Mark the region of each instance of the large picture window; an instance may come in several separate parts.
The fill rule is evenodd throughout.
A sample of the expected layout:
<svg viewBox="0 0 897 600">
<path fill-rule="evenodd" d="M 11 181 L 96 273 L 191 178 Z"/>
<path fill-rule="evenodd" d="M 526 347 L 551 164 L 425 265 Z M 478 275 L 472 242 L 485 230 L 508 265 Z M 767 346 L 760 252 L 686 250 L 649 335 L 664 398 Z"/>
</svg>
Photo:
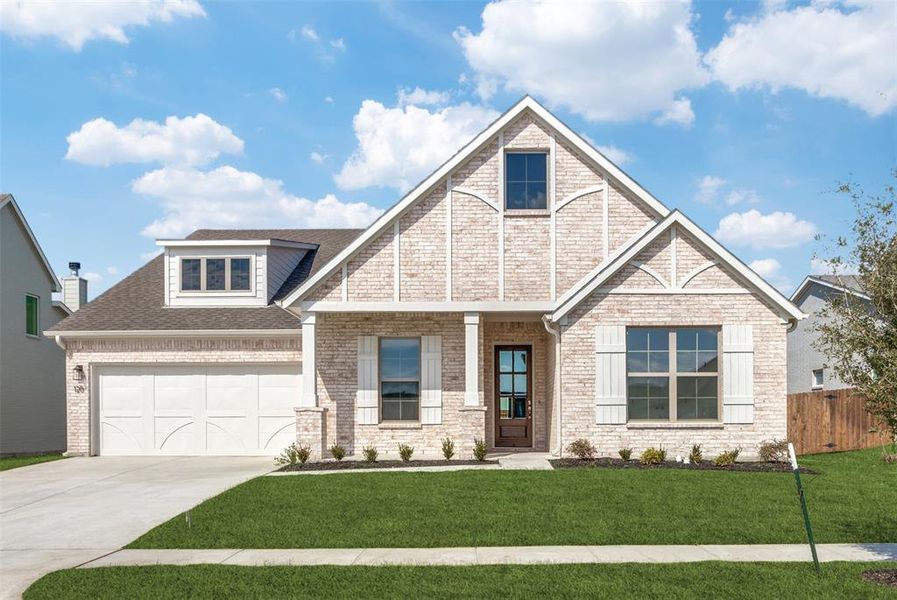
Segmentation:
<svg viewBox="0 0 897 600">
<path fill-rule="evenodd" d="M 379 354 L 380 374 L 381 421 L 419 421 L 420 386 L 420 367 L 421 363 L 420 338 L 381 338 Z"/>
<path fill-rule="evenodd" d="M 534 209 L 547 209 L 547 154 L 539 152 L 523 152 L 505 154 L 505 207 L 509 210 Z"/>
<path fill-rule="evenodd" d="M 647 420 L 718 420 L 719 414 L 718 328 L 629 328 L 627 332 L 627 394 L 628 416 L 630 421 Z"/>
</svg>

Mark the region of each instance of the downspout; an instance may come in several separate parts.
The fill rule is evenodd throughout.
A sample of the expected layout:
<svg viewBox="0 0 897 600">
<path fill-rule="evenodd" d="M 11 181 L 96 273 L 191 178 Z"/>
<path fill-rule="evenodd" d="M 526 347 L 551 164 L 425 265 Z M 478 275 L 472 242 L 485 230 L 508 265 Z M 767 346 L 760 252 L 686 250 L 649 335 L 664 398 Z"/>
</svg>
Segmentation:
<svg viewBox="0 0 897 600">
<path fill-rule="evenodd" d="M 559 457 L 562 455 L 562 450 L 563 446 L 561 437 L 562 433 L 561 408 L 561 343 L 560 324 L 556 329 L 551 326 L 551 315 L 547 314 L 542 316 L 542 322 L 547 332 L 555 338 L 555 362 L 554 395 L 555 412 L 557 435 L 556 447 L 549 452 Z"/>
<path fill-rule="evenodd" d="M 792 332 L 790 331 L 794 331 L 798 324 L 798 319 L 794 318 L 790 318 L 789 320 L 788 318 L 788 326 L 786 329 L 786 334 Z"/>
<path fill-rule="evenodd" d="M 55 343 L 65 352 L 66 351 L 66 347 L 62 340 L 62 336 L 60 335 L 55 335 L 54 338 Z"/>
</svg>

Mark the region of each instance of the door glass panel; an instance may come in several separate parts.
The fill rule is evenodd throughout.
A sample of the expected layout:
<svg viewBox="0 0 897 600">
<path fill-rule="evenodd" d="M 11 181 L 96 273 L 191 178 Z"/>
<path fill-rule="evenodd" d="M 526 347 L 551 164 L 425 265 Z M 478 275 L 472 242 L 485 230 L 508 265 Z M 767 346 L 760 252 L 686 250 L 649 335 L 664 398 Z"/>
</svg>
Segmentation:
<svg viewBox="0 0 897 600">
<path fill-rule="evenodd" d="M 520 372 L 526 372 L 527 368 L 526 361 L 526 351 L 514 351 L 514 371 L 519 373 Z"/>
<path fill-rule="evenodd" d="M 513 418 L 526 418 L 526 397 L 518 395 L 514 397 L 514 413 Z"/>
<path fill-rule="evenodd" d="M 506 396 L 502 396 L 500 399 L 500 414 L 501 418 L 510 418 L 510 397 Z"/>
<path fill-rule="evenodd" d="M 528 394 L 527 385 L 527 376 L 524 374 L 514 374 L 514 393 L 518 395 L 522 395 L 524 396 Z"/>
<path fill-rule="evenodd" d="M 512 351 L 499 351 L 499 356 L 500 372 L 510 372 L 513 370 L 512 357 Z"/>
<path fill-rule="evenodd" d="M 514 390 L 513 389 L 513 376 L 509 374 L 501 374 L 499 380 L 500 378 L 500 385 L 499 394 L 512 394 Z"/>
</svg>

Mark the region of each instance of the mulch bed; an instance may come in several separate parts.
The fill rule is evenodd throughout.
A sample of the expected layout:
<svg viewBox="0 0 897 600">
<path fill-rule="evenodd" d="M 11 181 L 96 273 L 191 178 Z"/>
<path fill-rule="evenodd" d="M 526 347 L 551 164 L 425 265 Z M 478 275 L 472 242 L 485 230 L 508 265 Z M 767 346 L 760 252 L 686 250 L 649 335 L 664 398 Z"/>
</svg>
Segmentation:
<svg viewBox="0 0 897 600">
<path fill-rule="evenodd" d="M 304 464 L 287 465 L 277 470 L 280 471 L 327 471 L 350 470 L 404 468 L 411 467 L 435 467 L 481 465 L 498 465 L 498 460 L 477 461 L 473 460 L 414 460 L 407 462 L 396 460 L 387 460 L 370 463 L 368 462 L 351 460 L 353 461 L 339 461 L 311 462 Z"/>
<path fill-rule="evenodd" d="M 753 472 L 792 472 L 790 463 L 758 462 L 738 462 L 729 466 L 716 466 L 712 461 L 703 461 L 699 463 L 691 463 L 687 464 L 674 461 L 666 461 L 657 465 L 644 465 L 638 460 L 634 459 L 627 461 L 614 458 L 581 459 L 575 458 L 564 458 L 549 460 L 554 469 L 583 468 L 640 469 L 673 469 L 696 470 L 736 471 Z M 813 474 L 817 472 L 805 467 L 800 467 L 800 473 Z"/>
<path fill-rule="evenodd" d="M 884 569 L 880 570 L 871 570 L 863 572 L 863 578 L 870 582 L 892 587 L 897 587 L 897 569 Z"/>
</svg>

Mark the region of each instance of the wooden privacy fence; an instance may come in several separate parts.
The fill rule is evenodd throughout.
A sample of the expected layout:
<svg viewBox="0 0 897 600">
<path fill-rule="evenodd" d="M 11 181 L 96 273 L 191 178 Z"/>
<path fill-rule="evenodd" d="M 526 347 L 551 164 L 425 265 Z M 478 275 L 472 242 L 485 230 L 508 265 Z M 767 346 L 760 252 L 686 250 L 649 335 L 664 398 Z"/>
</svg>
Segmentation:
<svg viewBox="0 0 897 600">
<path fill-rule="evenodd" d="M 806 454 L 852 450 L 880 446 L 882 439 L 888 439 L 878 432 L 880 425 L 864 410 L 864 397 L 855 394 L 854 389 L 841 389 L 839 390 L 821 390 L 801 393 L 789 394 L 787 400 L 788 440 L 794 443 L 797 454 Z"/>
</svg>

